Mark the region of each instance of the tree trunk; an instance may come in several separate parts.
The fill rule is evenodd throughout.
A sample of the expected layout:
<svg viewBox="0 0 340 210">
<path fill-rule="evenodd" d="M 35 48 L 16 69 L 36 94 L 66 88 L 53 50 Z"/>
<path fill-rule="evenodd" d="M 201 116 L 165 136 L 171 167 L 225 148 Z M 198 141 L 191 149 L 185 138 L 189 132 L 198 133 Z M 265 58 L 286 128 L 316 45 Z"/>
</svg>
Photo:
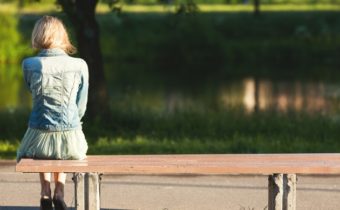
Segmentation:
<svg viewBox="0 0 340 210">
<path fill-rule="evenodd" d="M 59 4 L 62 6 L 63 10 L 71 21 L 75 29 L 78 46 L 79 55 L 87 62 L 89 69 L 89 80 L 90 86 L 89 90 L 88 113 L 90 117 L 101 116 L 105 116 L 105 115 L 109 109 L 109 103 L 107 89 L 104 72 L 100 43 L 100 32 L 98 24 L 95 17 L 95 10 L 98 0 L 58 0 Z"/>
<path fill-rule="evenodd" d="M 260 0 L 254 0 L 254 14 L 255 16 L 259 16 L 260 14 Z"/>
</svg>

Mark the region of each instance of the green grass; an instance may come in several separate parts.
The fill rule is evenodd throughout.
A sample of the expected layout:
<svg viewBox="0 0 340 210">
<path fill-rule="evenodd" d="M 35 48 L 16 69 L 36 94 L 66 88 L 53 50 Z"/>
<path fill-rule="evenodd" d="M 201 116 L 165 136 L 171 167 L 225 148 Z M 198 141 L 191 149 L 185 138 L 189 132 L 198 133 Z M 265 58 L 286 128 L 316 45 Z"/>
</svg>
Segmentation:
<svg viewBox="0 0 340 210">
<path fill-rule="evenodd" d="M 308 3 L 298 2 L 296 3 L 263 4 L 261 6 L 261 11 L 269 12 L 282 11 L 340 11 L 340 5 L 338 4 L 328 2 L 322 3 Z M 0 4 L 0 12 L 7 13 L 36 14 L 49 13 L 53 13 L 62 11 L 61 7 L 55 4 L 54 1 L 48 1 L 46 2 L 34 2 L 27 4 L 22 8 L 19 8 L 16 2 L 9 2 Z M 178 5 L 171 4 L 169 5 L 163 5 L 155 2 L 151 4 L 145 4 L 141 3 L 133 4 L 122 3 L 118 5 L 122 10 L 123 12 L 130 13 L 173 13 L 177 11 Z M 216 3 L 212 4 L 206 3 L 198 3 L 197 5 L 200 12 L 254 12 L 254 6 L 251 4 L 226 4 Z M 112 12 L 110 8 L 107 4 L 103 3 L 99 3 L 96 9 L 97 13 L 107 13 Z"/>
<path fill-rule="evenodd" d="M 163 140 L 144 138 L 140 136 L 135 139 L 125 139 L 119 138 L 107 139 L 103 138 L 99 139 L 97 143 L 90 145 L 89 154 L 196 154 L 214 153 L 218 154 L 235 153 L 291 153 L 336 152 L 340 151 L 334 147 L 340 146 L 340 143 L 326 141 L 328 142 L 318 141 L 309 141 L 302 137 L 269 136 L 259 134 L 256 136 L 251 136 L 244 134 L 235 134 L 235 135 L 224 140 L 218 140 L 207 138 L 206 140 L 198 139 L 184 139 L 180 141 L 179 140 L 163 139 Z"/>
<path fill-rule="evenodd" d="M 205 113 L 186 111 L 169 114 L 163 114 L 146 111 L 133 111 L 129 110 L 123 111 L 115 110 L 104 121 L 85 119 L 83 129 L 89 144 L 88 154 L 168 154 L 201 153 L 265 153 L 340 152 L 340 142 L 338 138 L 340 132 L 338 128 L 340 123 L 338 119 L 324 116 L 311 116 L 304 114 L 289 113 L 284 115 L 272 113 L 245 114 L 241 111 Z M 26 119 L 27 115 L 23 112 L 19 113 L 2 113 L 0 124 L 2 129 L 0 144 L 0 158 L 10 159 L 15 157 L 17 147 L 26 129 Z"/>
<path fill-rule="evenodd" d="M 15 159 L 16 153 L 16 151 L 19 145 L 19 141 L 14 141 L 13 139 L 10 143 L 8 140 L 0 140 L 0 159 Z"/>
<path fill-rule="evenodd" d="M 286 4 L 280 5 L 261 5 L 261 11 L 267 12 L 298 11 L 340 11 L 340 5 L 334 4 Z M 176 13 L 178 6 L 174 5 L 167 6 L 161 5 L 121 5 L 122 12 L 131 13 Z M 198 11 L 203 13 L 210 12 L 253 12 L 254 10 L 254 6 L 250 4 L 246 5 L 240 5 L 206 4 L 198 4 Z M 110 8 L 107 5 L 99 4 L 97 10 L 98 13 L 105 13 L 110 12 Z"/>
</svg>

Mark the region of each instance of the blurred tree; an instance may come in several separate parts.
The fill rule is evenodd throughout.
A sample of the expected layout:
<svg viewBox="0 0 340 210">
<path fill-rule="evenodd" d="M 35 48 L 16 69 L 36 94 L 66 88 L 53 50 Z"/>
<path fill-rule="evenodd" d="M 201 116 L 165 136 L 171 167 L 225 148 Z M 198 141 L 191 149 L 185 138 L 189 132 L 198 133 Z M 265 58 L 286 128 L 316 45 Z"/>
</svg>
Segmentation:
<svg viewBox="0 0 340 210">
<path fill-rule="evenodd" d="M 99 26 L 95 17 L 95 10 L 98 0 L 57 0 L 70 20 L 74 27 L 78 44 L 79 56 L 86 60 L 89 68 L 90 79 L 89 100 L 88 113 L 91 117 L 98 116 L 105 116 L 105 115 L 109 109 L 109 102 L 106 82 L 104 72 L 100 42 L 100 33 Z"/>
<path fill-rule="evenodd" d="M 260 15 L 260 0 L 254 0 L 254 15 L 256 16 Z"/>
</svg>

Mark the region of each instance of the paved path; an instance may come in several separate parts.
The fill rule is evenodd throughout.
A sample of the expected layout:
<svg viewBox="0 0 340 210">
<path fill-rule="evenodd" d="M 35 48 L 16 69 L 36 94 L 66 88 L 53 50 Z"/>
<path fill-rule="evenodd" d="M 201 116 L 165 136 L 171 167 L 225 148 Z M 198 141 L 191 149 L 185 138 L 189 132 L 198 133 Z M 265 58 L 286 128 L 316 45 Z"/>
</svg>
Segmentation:
<svg viewBox="0 0 340 210">
<path fill-rule="evenodd" d="M 267 195 L 267 176 L 180 176 L 176 177 L 172 176 L 125 176 L 103 175 L 101 195 L 103 209 L 116 210 L 210 210 L 261 210 L 266 209 Z M 23 174 L 14 172 L 14 161 L 6 162 L 0 161 L 0 210 L 38 210 L 39 192 L 39 180 L 37 174 Z M 340 210 L 340 176 L 298 176 L 297 201 L 297 210 Z M 66 190 L 66 201 L 70 207 L 74 205 L 73 196 L 73 185 L 69 175 Z"/>
</svg>

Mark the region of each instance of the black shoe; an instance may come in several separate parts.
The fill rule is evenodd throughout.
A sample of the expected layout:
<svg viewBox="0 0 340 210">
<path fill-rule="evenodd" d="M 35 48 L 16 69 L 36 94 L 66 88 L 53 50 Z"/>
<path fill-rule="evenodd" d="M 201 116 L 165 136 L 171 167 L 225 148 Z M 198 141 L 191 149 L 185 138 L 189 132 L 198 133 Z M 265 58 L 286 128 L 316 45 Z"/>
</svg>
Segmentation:
<svg viewBox="0 0 340 210">
<path fill-rule="evenodd" d="M 53 202 L 55 209 L 56 210 L 67 210 L 67 206 L 65 202 L 64 201 L 64 200 L 56 198 L 53 198 Z"/>
<path fill-rule="evenodd" d="M 48 198 L 41 198 L 40 201 L 40 209 L 43 210 L 53 210 L 52 203 L 52 199 Z"/>
</svg>

